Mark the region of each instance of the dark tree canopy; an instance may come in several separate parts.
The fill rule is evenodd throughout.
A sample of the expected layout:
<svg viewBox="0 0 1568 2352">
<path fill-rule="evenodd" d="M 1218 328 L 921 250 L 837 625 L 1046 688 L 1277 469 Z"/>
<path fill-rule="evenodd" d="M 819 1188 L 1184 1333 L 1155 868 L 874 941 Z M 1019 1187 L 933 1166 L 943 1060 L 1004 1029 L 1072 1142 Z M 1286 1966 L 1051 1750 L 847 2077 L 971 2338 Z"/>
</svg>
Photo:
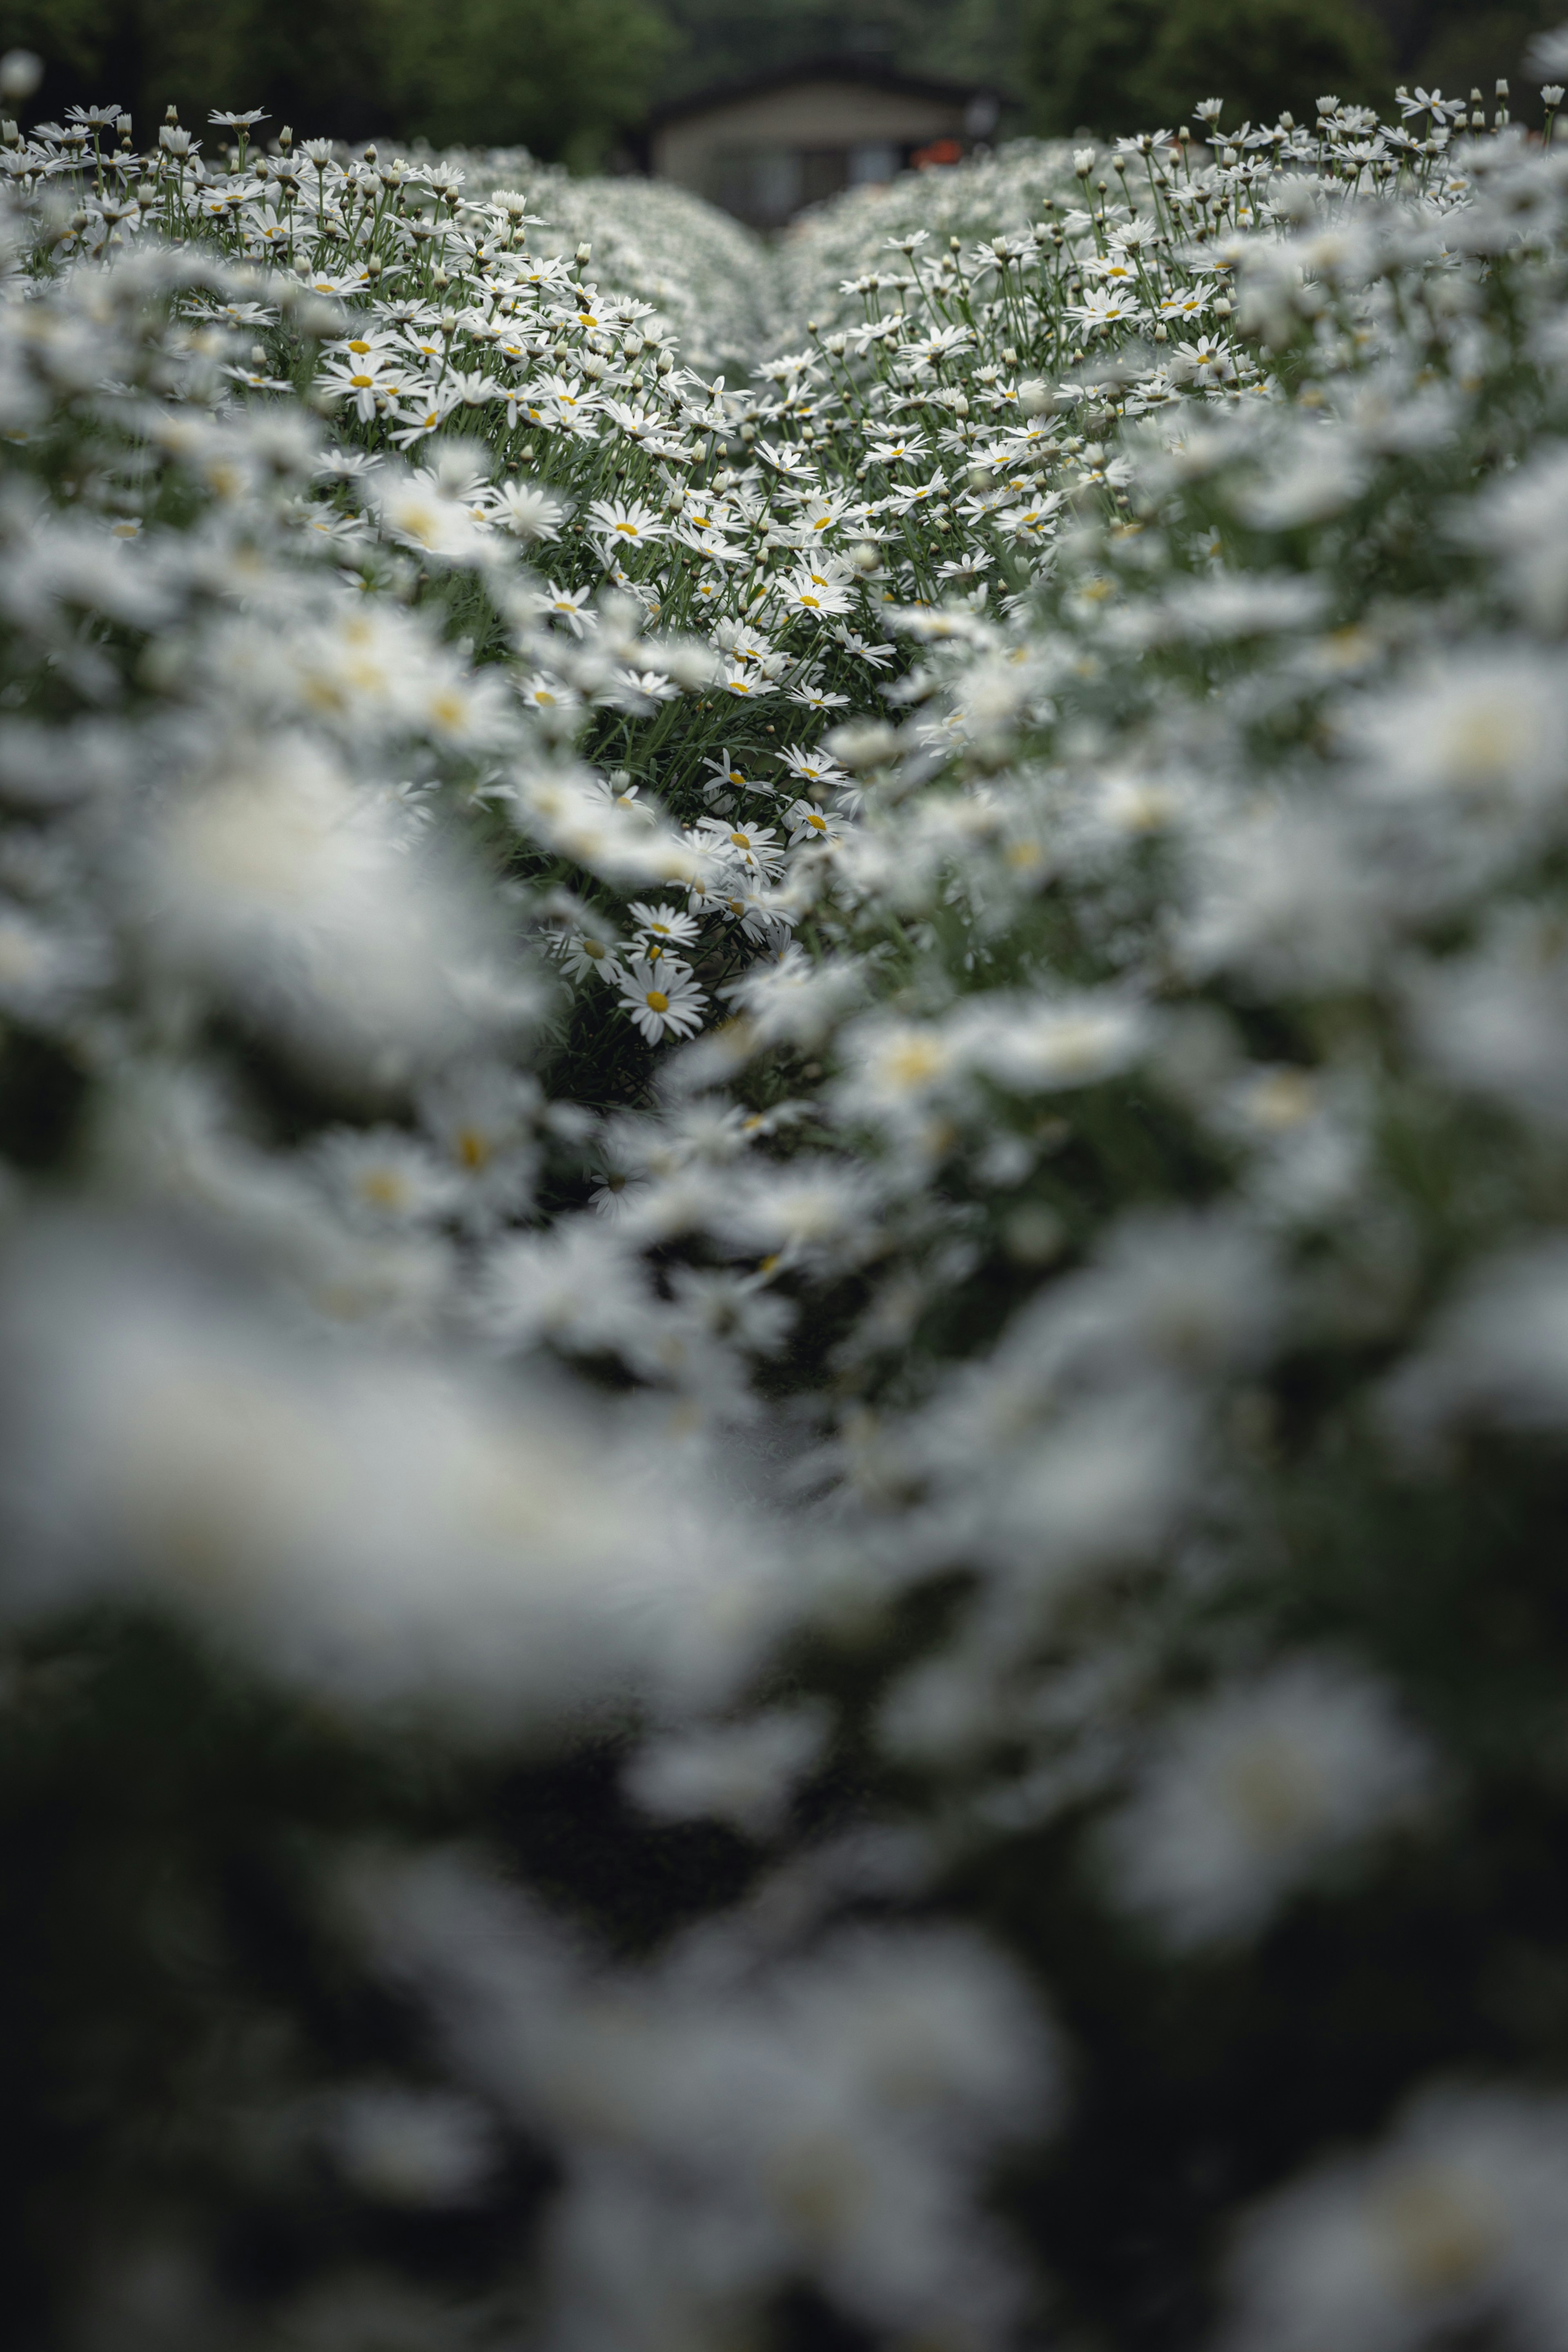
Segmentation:
<svg viewBox="0 0 1568 2352">
<path fill-rule="evenodd" d="M 1398 74 L 1458 91 L 1517 71 L 1531 35 L 1558 21 L 1563 0 L 1513 0 L 1478 8 L 1455 0 L 767 0 L 742 10 L 720 0 L 0 0 L 0 48 L 24 45 L 43 56 L 48 71 L 33 112 L 57 115 L 68 103 L 120 100 L 144 123 L 174 101 L 193 127 L 215 106 L 264 105 L 272 118 L 348 137 L 423 134 L 438 142 L 526 144 L 542 156 L 589 168 L 604 161 L 652 102 L 829 52 L 880 58 L 906 70 L 991 84 L 1028 100 L 1031 127 L 1057 136 L 1178 123 L 1200 96 L 1223 96 L 1230 121 L 1307 109 L 1326 90 L 1347 101 L 1384 102 Z M 1529 114 L 1530 90 L 1517 84 L 1514 110 Z"/>
<path fill-rule="evenodd" d="M 1318 95 L 1331 92 L 1347 102 L 1385 100 L 1395 71 L 1393 47 L 1382 26 L 1353 0 L 1043 0 L 1027 31 L 1026 64 L 1040 129 L 1059 136 L 1084 128 L 1105 135 L 1187 120 L 1197 99 L 1223 97 L 1228 119 L 1272 119 L 1283 107 L 1308 116 Z"/>
<path fill-rule="evenodd" d="M 663 19 L 648 0 L 447 0 L 437 10 L 412 0 L 5 0 L 0 6 L 0 48 L 26 45 L 45 58 L 47 71 L 34 110 L 55 114 L 68 102 L 121 101 L 144 126 L 174 101 L 193 128 L 215 107 L 264 106 L 271 117 L 348 138 L 380 132 L 474 143 L 526 143 L 543 157 L 588 163 L 599 159 L 624 126 L 640 117 L 670 39 Z"/>
</svg>

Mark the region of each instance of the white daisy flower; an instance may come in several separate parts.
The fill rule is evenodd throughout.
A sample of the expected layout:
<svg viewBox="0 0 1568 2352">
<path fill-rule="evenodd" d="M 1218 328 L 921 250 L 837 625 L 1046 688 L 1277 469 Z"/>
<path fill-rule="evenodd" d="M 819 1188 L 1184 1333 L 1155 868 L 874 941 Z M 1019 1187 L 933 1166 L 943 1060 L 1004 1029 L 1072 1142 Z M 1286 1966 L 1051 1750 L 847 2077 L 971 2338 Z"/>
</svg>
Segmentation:
<svg viewBox="0 0 1568 2352">
<path fill-rule="evenodd" d="M 634 902 L 628 910 L 638 943 L 654 940 L 665 950 L 691 943 L 699 937 L 700 925 L 694 918 L 666 904 L 650 905 L 643 902 Z"/>
<path fill-rule="evenodd" d="M 701 1013 L 708 1000 L 686 967 L 662 958 L 657 963 L 642 958 L 632 962 L 622 976 L 620 1002 L 644 1036 L 655 1044 L 667 1035 L 681 1036 L 690 1034 L 701 1025 Z"/>
</svg>

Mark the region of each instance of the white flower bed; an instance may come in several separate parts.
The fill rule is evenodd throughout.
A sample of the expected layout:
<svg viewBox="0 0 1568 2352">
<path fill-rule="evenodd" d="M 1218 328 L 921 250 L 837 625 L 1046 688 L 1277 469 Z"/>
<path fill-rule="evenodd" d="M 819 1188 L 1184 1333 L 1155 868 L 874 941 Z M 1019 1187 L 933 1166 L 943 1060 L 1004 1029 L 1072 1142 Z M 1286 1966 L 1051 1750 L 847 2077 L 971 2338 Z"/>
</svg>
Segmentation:
<svg viewBox="0 0 1568 2352">
<path fill-rule="evenodd" d="M 673 190 L 568 180 L 516 158 L 247 145 L 205 163 L 177 126 L 137 154 L 108 110 L 6 143 L 0 342 L 0 947 L 5 1607 L 19 1654 L 84 1608 L 153 1614 L 350 1741 L 413 1743 L 441 1775 L 615 1752 L 626 1871 L 681 1823 L 712 1822 L 732 1875 L 613 1956 L 555 1916 L 475 1794 L 473 1836 L 319 1832 L 310 1871 L 342 1940 L 421 2005 L 440 2088 L 366 2084 L 361 2061 L 275 2090 L 297 2155 L 372 2205 L 507 2207 L 509 2134 L 549 2159 L 537 2231 L 479 2263 L 484 2305 L 545 2347 L 719 2352 L 780 2312 L 829 2308 L 874 2344 L 1007 2345 L 1056 2293 L 1096 2342 L 1142 2345 L 1165 2292 L 1177 2340 L 1374 2352 L 1466 2325 L 1554 2346 L 1568 2290 L 1557 2017 L 1492 2032 L 1556 1916 L 1485 1878 L 1483 1814 L 1562 1822 L 1561 1442 L 1567 1417 L 1568 161 L 1477 109 L 1417 92 L 1389 123 L 1325 99 L 1317 122 L 1123 141 L 1114 153 L 1033 145 L 841 200 L 767 250 Z M 264 2342 L 485 2342 L 395 2268 L 331 2254 L 268 2304 Z M 1430 1920 L 1449 2008 L 1403 2042 L 1357 1971 L 1414 1965 L 1389 1919 Z M 1296 2084 L 1295 2028 L 1365 2058 L 1366 2094 L 1282 2095 L 1273 2137 L 1232 2082 L 1258 2067 Z M 1129 2200 L 1098 2268 L 1063 2182 L 1082 2151 Z M 80 2287 L 89 2334 L 141 2258 L 134 2229 Z M 1008 2232 L 984 2186 L 1019 2147 L 1034 2151 Z M 191 2223 L 192 2312 L 228 2294 Z"/>
</svg>

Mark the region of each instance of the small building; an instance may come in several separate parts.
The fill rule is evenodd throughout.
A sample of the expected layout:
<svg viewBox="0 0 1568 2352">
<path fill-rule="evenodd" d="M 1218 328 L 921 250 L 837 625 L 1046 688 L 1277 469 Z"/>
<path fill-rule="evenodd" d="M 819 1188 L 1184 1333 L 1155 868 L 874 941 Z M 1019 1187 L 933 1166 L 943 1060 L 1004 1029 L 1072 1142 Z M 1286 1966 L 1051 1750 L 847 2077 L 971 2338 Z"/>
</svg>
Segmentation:
<svg viewBox="0 0 1568 2352">
<path fill-rule="evenodd" d="M 686 186 L 759 229 L 781 226 L 805 206 L 851 186 L 885 182 L 907 167 L 959 162 L 973 144 L 991 137 L 1002 103 L 994 90 L 901 74 L 875 60 L 837 56 L 805 60 L 752 79 L 714 88 L 658 108 L 644 127 L 642 161 L 652 174 Z"/>
</svg>

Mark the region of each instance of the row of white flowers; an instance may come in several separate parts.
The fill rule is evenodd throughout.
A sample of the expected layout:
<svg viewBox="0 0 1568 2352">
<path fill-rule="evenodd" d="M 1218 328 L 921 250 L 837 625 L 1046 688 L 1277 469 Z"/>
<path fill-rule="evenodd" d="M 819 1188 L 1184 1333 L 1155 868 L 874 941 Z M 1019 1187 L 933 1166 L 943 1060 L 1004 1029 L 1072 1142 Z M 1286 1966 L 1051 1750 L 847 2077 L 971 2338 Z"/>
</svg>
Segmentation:
<svg viewBox="0 0 1568 2352">
<path fill-rule="evenodd" d="M 624 1795 L 649 1826 L 717 1821 L 754 1853 L 748 1894 L 635 1962 L 595 1954 L 479 1853 L 323 1853 L 343 1929 L 437 2021 L 443 2088 L 338 2081 L 291 2126 L 372 2203 L 504 2200 L 506 2134 L 542 2143 L 556 2171 L 542 2241 L 493 2287 L 548 2352 L 721 2352 L 802 2284 L 879 2344 L 999 2347 L 1033 2325 L 1029 2263 L 976 2199 L 1001 2145 L 1071 2130 L 1075 2008 L 1045 1936 L 964 1902 L 969 1875 L 1063 1838 L 1084 1905 L 1158 1974 L 1228 1968 L 1310 1900 L 1346 1914 L 1384 1872 L 1438 1871 L 1500 1739 L 1527 1779 L 1545 1719 L 1527 1700 L 1470 1747 L 1377 1550 L 1399 1518 L 1451 1530 L 1438 1616 L 1517 1572 L 1487 1500 L 1568 1423 L 1568 969 L 1562 858 L 1568 797 L 1568 162 L 1486 106 L 1416 90 L 1388 121 L 1325 96 L 1312 122 L 1226 127 L 1217 105 L 1110 151 L 1026 144 L 826 207 L 773 253 L 673 191 L 567 182 L 519 157 L 353 152 L 236 116 L 138 148 L 113 106 L 4 139 L 0 340 L 0 1145 L 9 1154 L 0 1298 L 5 1613 L 19 1640 L 86 1600 L 156 1605 L 306 1702 L 467 1757 L 626 1743 Z M 1568 2308 L 1568 2107 L 1519 2079 L 1422 2091 L 1372 2152 L 1315 2170 L 1325 2133 L 1292 2147 L 1302 2178 L 1237 2216 L 1222 2186 L 1184 2243 L 1245 2352 L 1381 2352 L 1470 2324 L 1555 2346 Z M 856 1815 L 827 1801 L 849 1743 L 868 1793 Z M 409 2291 L 399 2342 L 453 2338 Z M 347 2282 L 341 2343 L 382 2341 Z"/>
</svg>

